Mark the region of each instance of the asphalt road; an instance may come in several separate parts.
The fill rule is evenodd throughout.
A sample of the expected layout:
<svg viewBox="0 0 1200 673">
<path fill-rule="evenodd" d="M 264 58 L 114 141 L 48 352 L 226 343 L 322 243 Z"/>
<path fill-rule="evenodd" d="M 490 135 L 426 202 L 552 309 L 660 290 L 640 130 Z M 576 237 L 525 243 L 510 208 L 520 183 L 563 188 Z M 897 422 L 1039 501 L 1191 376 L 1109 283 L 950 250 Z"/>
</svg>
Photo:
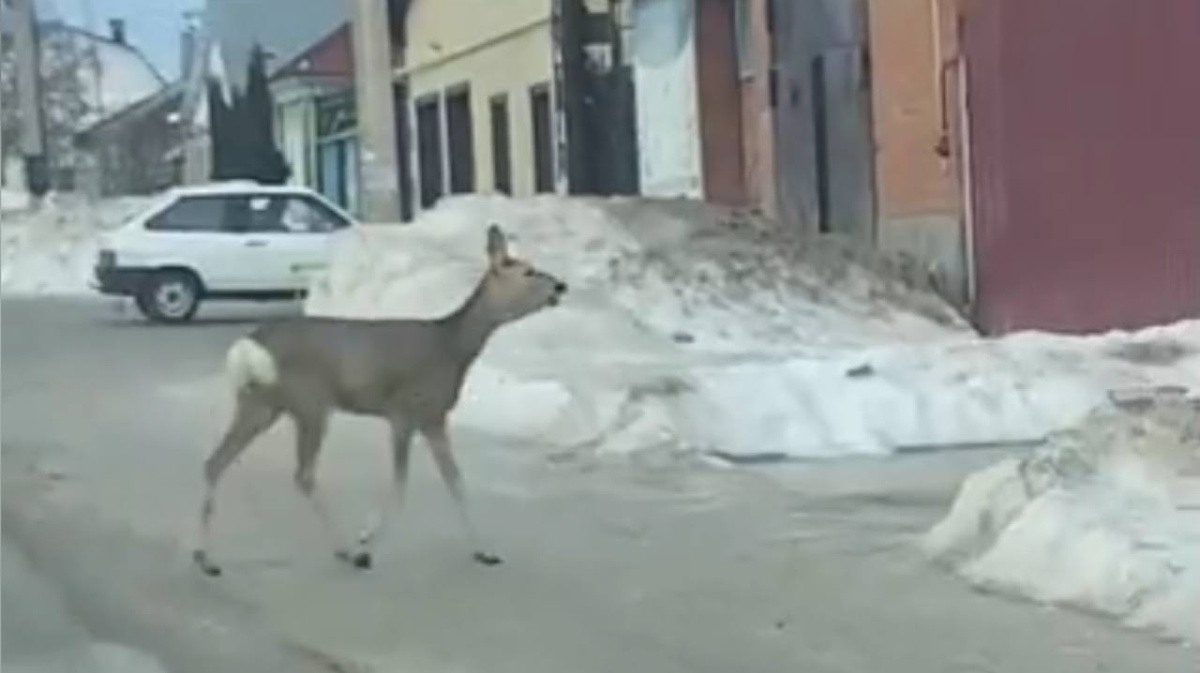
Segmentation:
<svg viewBox="0 0 1200 673">
<path fill-rule="evenodd" d="M 470 563 L 449 503 L 423 450 L 416 454 L 410 499 L 369 572 L 357 572 L 335 561 L 311 513 L 292 488 L 290 431 L 272 430 L 230 473 L 219 499 L 216 552 L 227 568 L 220 580 L 201 577 L 188 562 L 200 493 L 200 466 L 226 421 L 229 393 L 219 374 L 225 347 L 251 326 L 243 318 L 285 315 L 294 307 L 245 307 L 181 328 L 152 327 L 92 300 L 4 300 L 0 316 L 2 405 L 4 576 L 3 664 L 6 670 L 50 670 L 66 657 L 101 656 L 156 662 L 168 671 L 276 670 L 281 671 L 764 671 L 931 673 L 1001 671 L 1176 672 L 1198 670 L 1196 653 L 1073 611 L 1042 607 L 978 593 L 923 562 L 911 542 L 946 510 L 958 476 L 992 455 L 946 455 L 792 468 L 787 475 L 713 468 L 659 455 L 627 461 L 503 443 L 476 427 L 458 432 L 458 451 L 480 522 L 507 562 L 496 569 Z M 325 448 L 319 478 L 341 526 L 351 531 L 388 486 L 386 432 L 371 421 L 338 419 Z"/>
</svg>

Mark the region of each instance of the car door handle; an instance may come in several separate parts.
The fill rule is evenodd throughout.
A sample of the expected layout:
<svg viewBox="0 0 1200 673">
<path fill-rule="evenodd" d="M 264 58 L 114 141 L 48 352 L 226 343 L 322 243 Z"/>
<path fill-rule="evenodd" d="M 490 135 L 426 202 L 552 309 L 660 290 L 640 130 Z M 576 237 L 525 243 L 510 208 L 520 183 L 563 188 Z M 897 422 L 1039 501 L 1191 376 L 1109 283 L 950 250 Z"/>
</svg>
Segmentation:
<svg viewBox="0 0 1200 673">
<path fill-rule="evenodd" d="M 264 247 L 267 245 L 267 241 L 259 239 L 253 239 L 245 242 L 245 247 Z"/>
</svg>

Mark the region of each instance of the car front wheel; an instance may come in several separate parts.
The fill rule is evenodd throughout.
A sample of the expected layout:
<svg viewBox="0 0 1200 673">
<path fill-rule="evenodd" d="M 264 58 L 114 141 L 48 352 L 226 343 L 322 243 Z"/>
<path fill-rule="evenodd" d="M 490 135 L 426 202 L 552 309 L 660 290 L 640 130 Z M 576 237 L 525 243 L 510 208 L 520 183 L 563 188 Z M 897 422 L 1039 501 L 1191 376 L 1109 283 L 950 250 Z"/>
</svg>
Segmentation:
<svg viewBox="0 0 1200 673">
<path fill-rule="evenodd" d="M 158 322 L 175 323 L 188 321 L 194 316 L 201 302 L 201 287 L 198 279 L 193 273 L 179 270 L 163 270 L 155 273 L 144 283 L 136 300 L 137 307 L 148 319 Z"/>
</svg>

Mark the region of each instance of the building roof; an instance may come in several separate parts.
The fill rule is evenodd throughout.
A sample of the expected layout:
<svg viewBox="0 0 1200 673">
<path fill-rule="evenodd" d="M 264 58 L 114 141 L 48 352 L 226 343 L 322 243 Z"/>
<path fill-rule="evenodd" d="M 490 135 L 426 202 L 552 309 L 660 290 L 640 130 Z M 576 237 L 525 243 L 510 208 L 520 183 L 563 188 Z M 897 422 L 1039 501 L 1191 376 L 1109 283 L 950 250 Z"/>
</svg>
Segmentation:
<svg viewBox="0 0 1200 673">
<path fill-rule="evenodd" d="M 205 0 L 205 25 L 218 45 L 226 65 L 230 82 L 237 87 L 243 86 L 252 48 L 257 43 L 272 56 L 273 64 L 285 64 L 350 19 L 351 3 L 344 0 L 288 0 L 284 4 L 278 0 Z"/>
<path fill-rule="evenodd" d="M 297 77 L 301 78 L 314 77 L 352 80 L 354 75 L 354 59 L 350 23 L 343 23 L 273 71 L 271 77 L 273 81 Z"/>
<path fill-rule="evenodd" d="M 112 47 L 116 50 L 126 53 L 130 58 L 134 59 L 161 84 L 166 81 L 153 64 L 138 47 L 128 42 L 119 42 L 107 36 L 56 19 L 39 22 L 39 29 L 44 34 L 48 32 L 61 31 L 75 35 L 84 40 Z"/>
<path fill-rule="evenodd" d="M 96 134 L 112 126 L 135 121 L 155 112 L 170 114 L 170 109 L 175 108 L 176 113 L 183 102 L 185 90 L 185 82 L 178 81 L 148 97 L 135 101 L 116 111 L 93 122 L 76 133 L 77 141 L 85 143 Z"/>
<path fill-rule="evenodd" d="M 54 58 L 81 59 L 77 65 L 67 62 L 76 72 L 83 97 L 89 109 L 82 119 L 76 119 L 79 129 L 159 92 L 164 88 L 165 82 L 160 74 L 138 48 L 60 21 L 48 21 L 40 24 L 43 64 Z"/>
</svg>

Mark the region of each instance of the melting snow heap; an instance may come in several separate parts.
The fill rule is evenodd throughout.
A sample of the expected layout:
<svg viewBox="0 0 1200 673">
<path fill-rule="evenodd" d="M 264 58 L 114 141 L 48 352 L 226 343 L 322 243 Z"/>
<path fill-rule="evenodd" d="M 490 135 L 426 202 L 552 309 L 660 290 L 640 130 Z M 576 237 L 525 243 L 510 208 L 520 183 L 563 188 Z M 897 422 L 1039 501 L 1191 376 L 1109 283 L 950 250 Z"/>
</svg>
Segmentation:
<svg viewBox="0 0 1200 673">
<path fill-rule="evenodd" d="M 1176 394 L 1125 405 L 1112 404 L 1094 411 L 1077 427 L 1053 434 L 1044 446 L 1025 458 L 1009 458 L 966 479 L 950 513 L 922 540 L 925 551 L 934 559 L 949 566 L 977 586 L 1113 615 L 1135 627 L 1148 628 L 1170 638 L 1200 643 L 1200 401 Z"/>
<path fill-rule="evenodd" d="M 473 196 L 445 199 L 411 225 L 365 226 L 346 232 L 327 274 L 312 286 L 306 309 L 311 314 L 368 317 L 432 317 L 449 312 L 465 299 L 485 269 L 484 234 L 487 224 L 497 221 L 514 241 L 515 254 L 567 281 L 572 289 L 560 306 L 499 330 L 469 375 L 454 421 L 528 445 L 549 445 L 559 452 L 683 451 L 732 458 L 880 455 L 933 446 L 1032 441 L 1073 425 L 1105 401 L 1105 391 L 1115 386 L 1200 385 L 1200 320 L 1138 333 L 1076 338 L 1033 333 L 981 340 L 940 300 L 910 262 L 854 249 L 834 239 L 796 237 L 760 218 L 691 201 L 543 197 L 524 199 Z M 1172 367 L 1158 366 L 1119 356 L 1123 347 L 1158 342 L 1187 344 Z"/>
<path fill-rule="evenodd" d="M 84 295 L 93 293 L 89 287 L 102 236 L 119 226 L 152 203 L 153 197 L 125 197 L 97 200 L 91 200 L 79 195 L 50 193 L 38 209 L 27 209 L 28 199 L 9 201 L 10 193 L 4 191 L 0 205 L 3 214 L 0 223 L 0 289 L 6 294 L 33 295 Z"/>
<path fill-rule="evenodd" d="M 765 401 L 778 391 L 780 378 L 769 373 L 777 368 L 791 376 L 807 374 L 800 362 L 786 368 L 785 361 L 843 353 L 873 344 L 922 341 L 968 332 L 951 309 L 918 281 L 908 280 L 896 260 L 863 255 L 833 241 L 790 242 L 762 220 L 690 201 L 543 197 L 519 200 L 474 196 L 446 199 L 411 225 L 365 226 L 347 235 L 328 272 L 311 290 L 306 310 L 312 314 L 369 317 L 433 317 L 450 311 L 467 296 L 484 271 L 483 241 L 486 225 L 496 221 L 508 232 L 515 254 L 567 281 L 572 289 L 561 306 L 499 330 L 470 375 L 455 419 L 523 440 L 620 452 L 655 447 L 728 448 L 728 435 L 740 428 L 757 428 L 739 441 L 754 452 L 764 433 L 775 435 L 768 444 L 785 445 L 802 436 L 809 439 L 795 451 L 820 451 L 826 437 L 808 432 L 813 423 L 774 417 L 792 415 L 797 391 L 789 393 L 791 402 L 760 406 L 760 415 L 732 426 L 723 419 L 731 413 L 744 416 L 751 400 Z M 858 362 L 833 362 L 836 379 Z M 822 395 L 814 390 L 812 403 L 819 408 Z"/>
</svg>

